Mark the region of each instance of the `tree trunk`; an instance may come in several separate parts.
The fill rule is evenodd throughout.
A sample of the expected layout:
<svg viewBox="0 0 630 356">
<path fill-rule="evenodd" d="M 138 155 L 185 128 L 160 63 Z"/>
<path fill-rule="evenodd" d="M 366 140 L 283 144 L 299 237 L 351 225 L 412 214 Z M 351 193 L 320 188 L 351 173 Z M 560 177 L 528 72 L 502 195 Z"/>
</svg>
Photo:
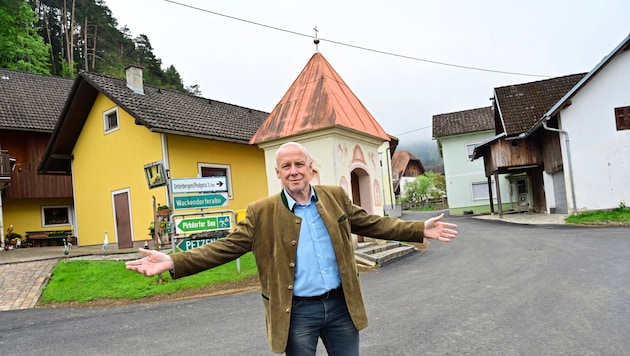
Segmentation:
<svg viewBox="0 0 630 356">
<path fill-rule="evenodd" d="M 74 73 L 74 39 L 75 17 L 75 10 L 76 0 L 72 0 L 72 9 L 70 27 L 69 41 L 68 62 L 71 72 Z"/>
<path fill-rule="evenodd" d="M 72 10 L 70 20 L 70 26 L 68 29 L 68 13 L 67 4 L 66 0 L 63 0 L 63 17 L 62 15 L 63 23 L 63 29 L 65 37 L 66 43 L 66 61 L 72 74 L 74 71 L 74 52 L 73 48 L 74 40 L 74 20 L 75 0 L 72 0 Z"/>
<path fill-rule="evenodd" d="M 42 13 L 43 18 L 49 45 L 51 60 L 51 67 L 53 70 L 54 73 L 55 71 L 55 60 L 54 56 L 52 38 L 50 29 L 50 25 L 48 19 L 48 11 L 46 11 L 47 7 L 40 2 L 40 13 Z"/>
<path fill-rule="evenodd" d="M 62 26 L 61 26 L 63 33 L 65 37 L 65 53 L 62 53 L 62 57 L 64 54 L 66 57 L 66 62 L 68 62 L 67 55 L 68 57 L 68 45 L 69 41 L 68 37 L 69 35 L 67 27 L 67 7 L 66 0 L 63 1 L 62 14 Z"/>
<path fill-rule="evenodd" d="M 84 20 L 84 39 L 83 43 L 84 59 L 84 69 L 87 73 L 89 71 L 88 64 L 88 47 L 87 43 L 88 35 L 88 17 L 86 16 Z"/>
<path fill-rule="evenodd" d="M 95 62 L 97 51 L 97 33 L 98 25 L 95 25 L 94 28 L 93 40 L 92 59 L 92 70 L 94 70 L 95 66 Z M 87 36 L 86 39 L 87 41 Z"/>
</svg>

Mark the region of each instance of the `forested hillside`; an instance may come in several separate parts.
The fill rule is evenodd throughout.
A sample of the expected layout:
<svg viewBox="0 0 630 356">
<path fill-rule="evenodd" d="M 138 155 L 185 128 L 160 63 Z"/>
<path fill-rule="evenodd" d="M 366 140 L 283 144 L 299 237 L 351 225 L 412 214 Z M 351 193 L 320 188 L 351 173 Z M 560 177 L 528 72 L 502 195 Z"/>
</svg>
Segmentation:
<svg viewBox="0 0 630 356">
<path fill-rule="evenodd" d="M 146 84 L 199 95 L 198 85 L 185 88 L 181 77 L 173 65 L 163 68 L 161 60 L 155 56 L 149 38 L 143 34 L 132 38 L 130 30 L 125 27 L 119 28 L 117 21 L 103 0 L 0 0 L 0 67 L 37 73 L 74 78 L 79 71 L 94 72 L 124 79 L 124 69 L 129 63 L 140 64 L 143 68 L 144 80 Z"/>
</svg>

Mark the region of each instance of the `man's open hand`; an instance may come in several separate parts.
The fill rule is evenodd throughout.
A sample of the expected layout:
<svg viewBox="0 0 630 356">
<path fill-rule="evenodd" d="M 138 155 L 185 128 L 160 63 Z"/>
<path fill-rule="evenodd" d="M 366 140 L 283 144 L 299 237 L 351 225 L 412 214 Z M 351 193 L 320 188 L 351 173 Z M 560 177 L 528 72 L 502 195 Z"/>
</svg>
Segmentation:
<svg viewBox="0 0 630 356">
<path fill-rule="evenodd" d="M 444 216 L 444 212 L 438 216 L 429 219 L 425 221 L 424 226 L 424 236 L 428 238 L 434 239 L 445 242 L 449 242 L 449 241 L 457 236 L 458 232 L 453 229 L 457 228 L 457 224 L 443 222 L 441 221 Z"/>
<path fill-rule="evenodd" d="M 172 257 L 162 252 L 140 248 L 139 252 L 146 256 L 140 259 L 126 262 L 126 268 L 129 270 L 135 271 L 146 276 L 153 276 L 170 270 L 174 268 Z"/>
</svg>

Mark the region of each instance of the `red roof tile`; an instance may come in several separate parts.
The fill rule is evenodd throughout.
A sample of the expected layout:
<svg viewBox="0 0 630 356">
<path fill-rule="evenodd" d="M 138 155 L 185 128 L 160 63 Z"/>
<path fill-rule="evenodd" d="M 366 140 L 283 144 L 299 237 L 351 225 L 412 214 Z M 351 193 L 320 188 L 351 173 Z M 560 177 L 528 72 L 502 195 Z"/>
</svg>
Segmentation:
<svg viewBox="0 0 630 356">
<path fill-rule="evenodd" d="M 251 139 L 249 144 L 255 144 L 316 130 L 338 126 L 342 126 L 389 141 L 389 136 L 372 116 L 328 62 L 320 53 L 315 53 L 281 100 L 272 111 Z"/>
</svg>

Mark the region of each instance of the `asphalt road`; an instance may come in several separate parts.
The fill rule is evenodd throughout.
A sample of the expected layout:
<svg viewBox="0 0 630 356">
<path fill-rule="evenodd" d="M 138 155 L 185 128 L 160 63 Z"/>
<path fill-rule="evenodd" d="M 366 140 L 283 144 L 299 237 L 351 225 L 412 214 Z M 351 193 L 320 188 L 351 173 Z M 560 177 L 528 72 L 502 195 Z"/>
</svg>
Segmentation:
<svg viewBox="0 0 630 356">
<path fill-rule="evenodd" d="M 452 217 L 448 219 L 459 224 L 460 236 L 449 244 L 432 242 L 428 250 L 403 259 L 361 276 L 371 326 L 361 332 L 363 355 L 628 355 L 630 350 L 630 227 L 590 227 L 514 225 L 503 222 Z M 35 309 L 0 312 L 0 355 L 194 355 L 270 355 L 266 342 L 263 310 L 259 292 L 156 304 L 90 309 Z M 418 213 L 403 218 L 416 218 L 426 216 Z"/>
</svg>

